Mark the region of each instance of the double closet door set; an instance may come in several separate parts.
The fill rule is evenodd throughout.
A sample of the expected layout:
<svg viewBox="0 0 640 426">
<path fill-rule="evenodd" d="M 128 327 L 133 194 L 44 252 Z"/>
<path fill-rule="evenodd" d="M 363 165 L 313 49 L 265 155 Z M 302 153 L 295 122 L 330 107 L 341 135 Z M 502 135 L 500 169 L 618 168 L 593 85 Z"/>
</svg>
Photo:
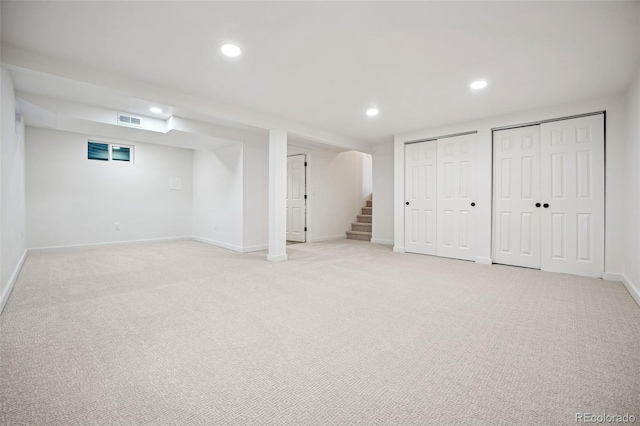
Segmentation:
<svg viewBox="0 0 640 426">
<path fill-rule="evenodd" d="M 601 277 L 604 270 L 604 199 L 605 177 L 604 114 L 586 116 L 494 131 L 493 139 L 492 262 L 587 276 Z M 405 251 L 474 260 L 476 255 L 475 240 L 477 221 L 475 215 L 475 134 L 405 145 L 406 176 Z"/>
<path fill-rule="evenodd" d="M 476 245 L 475 241 L 476 229 L 475 199 L 476 191 L 475 164 L 476 133 L 467 134 L 414 143 L 405 144 L 405 251 L 410 252 L 469 260 L 476 260 Z"/>
</svg>

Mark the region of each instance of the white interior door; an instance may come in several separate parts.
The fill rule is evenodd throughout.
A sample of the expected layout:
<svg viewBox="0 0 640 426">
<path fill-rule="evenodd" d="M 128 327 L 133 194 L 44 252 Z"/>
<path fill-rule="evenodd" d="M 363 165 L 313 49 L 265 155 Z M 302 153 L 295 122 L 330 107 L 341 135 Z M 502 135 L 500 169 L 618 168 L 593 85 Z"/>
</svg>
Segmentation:
<svg viewBox="0 0 640 426">
<path fill-rule="evenodd" d="M 436 176 L 437 158 L 436 154 L 437 142 L 433 141 L 414 143 L 405 145 L 405 251 L 416 253 L 435 255 L 437 250 L 436 243 Z"/>
<path fill-rule="evenodd" d="M 437 256 L 448 257 L 469 260 L 476 260 L 476 216 L 475 212 L 476 180 L 475 149 L 477 134 L 465 135 L 438 139 L 437 146 Z"/>
<path fill-rule="evenodd" d="M 496 131 L 493 135 L 493 230 L 492 234 L 493 260 L 496 263 L 535 268 L 541 268 L 540 240 L 541 226 L 540 161 L 540 125 Z"/>
<path fill-rule="evenodd" d="M 305 165 L 306 155 L 301 155 L 295 155 L 287 157 L 287 216 L 286 239 L 289 241 L 306 242 L 306 170 Z"/>
<path fill-rule="evenodd" d="M 543 205 L 542 214 L 542 270 L 589 276 L 601 277 L 604 269 L 604 115 L 596 115 L 541 124 L 541 192 Z"/>
</svg>

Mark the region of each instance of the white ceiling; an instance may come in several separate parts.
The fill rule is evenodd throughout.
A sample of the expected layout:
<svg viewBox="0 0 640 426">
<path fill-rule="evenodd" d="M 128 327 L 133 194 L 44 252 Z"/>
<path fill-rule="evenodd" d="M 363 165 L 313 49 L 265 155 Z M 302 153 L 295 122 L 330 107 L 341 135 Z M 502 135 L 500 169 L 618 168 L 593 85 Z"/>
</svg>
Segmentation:
<svg viewBox="0 0 640 426">
<path fill-rule="evenodd" d="M 16 2 L 2 1 L 2 44 L 92 69 L 99 69 L 136 81 L 144 81 L 208 101 L 282 119 L 368 143 L 390 140 L 392 134 L 625 91 L 638 67 L 640 52 L 640 1 L 631 2 L 283 2 Z M 17 90 L 48 95 L 55 91 L 55 83 L 16 78 Z M 219 55 L 219 46 L 229 41 L 244 49 L 241 58 L 231 59 Z M 489 81 L 488 89 L 473 93 L 468 84 L 479 77 Z M 370 105 L 380 108 L 380 116 L 371 119 L 363 113 Z M 165 107 L 176 107 L 163 99 Z M 192 114 L 203 114 L 194 107 Z"/>
</svg>

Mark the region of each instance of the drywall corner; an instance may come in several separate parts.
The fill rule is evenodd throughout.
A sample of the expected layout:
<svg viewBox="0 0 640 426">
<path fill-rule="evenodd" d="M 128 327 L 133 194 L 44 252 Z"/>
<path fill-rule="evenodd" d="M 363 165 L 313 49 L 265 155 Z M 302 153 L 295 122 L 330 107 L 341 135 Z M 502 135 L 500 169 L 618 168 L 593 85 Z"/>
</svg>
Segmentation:
<svg viewBox="0 0 640 426">
<path fill-rule="evenodd" d="M 6 305 L 16 283 L 23 266 L 27 256 L 27 250 L 25 250 L 20 260 L 16 266 L 9 280 L 0 297 L 0 313 L 1 315 Z"/>
<path fill-rule="evenodd" d="M 26 222 L 25 157 L 25 133 L 24 120 L 16 111 L 15 91 L 11 75 L 7 69 L 1 67 L 0 74 L 1 99 L 0 128 L 0 293 L 7 298 L 16 279 L 23 261 L 26 248 Z"/>
</svg>

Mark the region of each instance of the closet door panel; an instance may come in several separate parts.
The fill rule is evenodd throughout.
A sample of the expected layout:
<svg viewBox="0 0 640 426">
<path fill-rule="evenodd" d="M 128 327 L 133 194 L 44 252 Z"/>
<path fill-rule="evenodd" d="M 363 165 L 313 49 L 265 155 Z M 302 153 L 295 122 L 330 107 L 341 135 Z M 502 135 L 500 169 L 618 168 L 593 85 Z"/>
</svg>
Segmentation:
<svg viewBox="0 0 640 426">
<path fill-rule="evenodd" d="M 540 224 L 541 208 L 535 206 L 540 202 L 540 125 L 496 131 L 493 136 L 493 204 L 492 257 L 494 262 L 510 265 L 537 268 L 541 267 L 540 248 Z"/>
<path fill-rule="evenodd" d="M 476 134 L 438 139 L 437 144 L 437 256 L 448 257 L 474 261 L 476 257 L 476 218 L 475 209 L 471 204 L 476 202 L 475 155 Z"/>
<path fill-rule="evenodd" d="M 541 164 L 542 202 L 549 206 L 542 209 L 542 270 L 589 276 L 601 277 L 604 269 L 604 115 L 596 115 L 541 124 Z"/>
<path fill-rule="evenodd" d="M 437 147 L 436 140 L 405 145 L 405 251 L 415 253 L 436 255 L 436 173 L 437 161 L 436 151 Z"/>
</svg>

